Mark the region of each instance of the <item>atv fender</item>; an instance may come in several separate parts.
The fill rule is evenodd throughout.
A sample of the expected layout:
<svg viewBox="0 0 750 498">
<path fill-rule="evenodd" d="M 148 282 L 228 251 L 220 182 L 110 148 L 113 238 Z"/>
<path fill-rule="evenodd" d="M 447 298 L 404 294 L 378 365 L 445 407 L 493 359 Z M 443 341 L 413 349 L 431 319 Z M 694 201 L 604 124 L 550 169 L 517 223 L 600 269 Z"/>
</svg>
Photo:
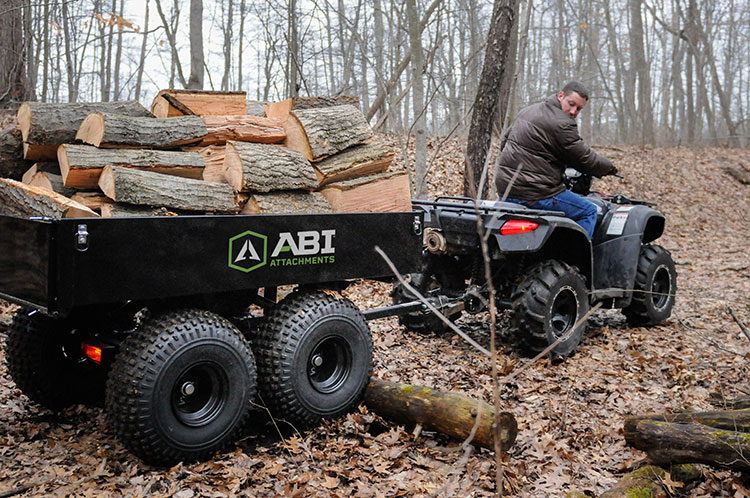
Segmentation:
<svg viewBox="0 0 750 498">
<path fill-rule="evenodd" d="M 653 241 L 663 234 L 665 219 L 660 212 L 644 205 L 621 206 L 605 214 L 595 233 L 593 244 L 594 266 L 594 286 L 596 300 L 613 297 L 617 298 L 617 307 L 627 306 L 631 299 L 641 245 Z"/>
</svg>

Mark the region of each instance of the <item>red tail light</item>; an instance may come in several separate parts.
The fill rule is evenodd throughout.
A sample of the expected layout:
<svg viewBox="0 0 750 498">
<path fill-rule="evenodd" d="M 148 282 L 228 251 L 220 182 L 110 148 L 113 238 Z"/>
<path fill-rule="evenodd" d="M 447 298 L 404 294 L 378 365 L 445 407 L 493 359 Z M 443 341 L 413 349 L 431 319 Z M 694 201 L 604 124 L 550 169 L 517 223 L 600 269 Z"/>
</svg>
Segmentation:
<svg viewBox="0 0 750 498">
<path fill-rule="evenodd" d="M 102 358 L 102 348 L 83 343 L 82 342 L 81 348 L 84 355 L 96 363 L 100 365 Z"/>
<path fill-rule="evenodd" d="M 500 235 L 510 235 L 519 234 L 523 233 L 530 232 L 538 228 L 539 224 L 534 222 L 529 221 L 517 220 L 507 220 L 502 226 L 500 230 Z"/>
</svg>

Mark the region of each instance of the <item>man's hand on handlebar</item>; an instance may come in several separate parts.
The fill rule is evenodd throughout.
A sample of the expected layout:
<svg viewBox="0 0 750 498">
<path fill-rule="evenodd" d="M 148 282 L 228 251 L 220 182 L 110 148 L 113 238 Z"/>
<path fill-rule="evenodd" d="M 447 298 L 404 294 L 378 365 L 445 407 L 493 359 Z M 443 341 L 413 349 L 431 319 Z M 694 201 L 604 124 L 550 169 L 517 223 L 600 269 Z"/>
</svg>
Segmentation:
<svg viewBox="0 0 750 498">
<path fill-rule="evenodd" d="M 610 171 L 609 171 L 608 175 L 614 176 L 618 178 L 624 178 L 622 175 L 618 174 L 618 170 L 614 165 Z"/>
</svg>

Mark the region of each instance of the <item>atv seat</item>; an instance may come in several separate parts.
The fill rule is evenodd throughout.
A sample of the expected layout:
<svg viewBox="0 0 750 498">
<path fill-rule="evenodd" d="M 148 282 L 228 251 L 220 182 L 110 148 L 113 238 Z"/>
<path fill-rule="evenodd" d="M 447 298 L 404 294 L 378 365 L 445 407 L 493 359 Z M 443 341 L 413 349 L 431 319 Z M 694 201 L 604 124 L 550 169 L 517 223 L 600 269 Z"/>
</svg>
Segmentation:
<svg viewBox="0 0 750 498">
<path fill-rule="evenodd" d="M 597 218 L 595 226 L 595 232 L 598 230 L 603 219 L 609 209 L 609 204 L 603 201 L 600 196 L 592 195 L 584 197 L 589 201 L 596 205 L 597 211 Z"/>
</svg>

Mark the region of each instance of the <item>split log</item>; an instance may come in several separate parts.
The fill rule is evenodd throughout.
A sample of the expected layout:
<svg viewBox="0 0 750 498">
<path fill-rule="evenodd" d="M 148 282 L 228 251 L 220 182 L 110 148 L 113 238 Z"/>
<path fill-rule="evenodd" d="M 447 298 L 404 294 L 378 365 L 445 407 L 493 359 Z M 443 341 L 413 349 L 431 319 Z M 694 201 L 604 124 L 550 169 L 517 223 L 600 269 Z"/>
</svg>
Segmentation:
<svg viewBox="0 0 750 498">
<path fill-rule="evenodd" d="M 229 185 L 163 174 L 151 171 L 117 166 L 105 166 L 99 178 L 99 187 L 111 199 L 118 202 L 191 211 L 224 212 L 237 212 L 238 208 L 234 201 L 234 192 Z"/>
<path fill-rule="evenodd" d="M 316 175 L 312 166 L 299 152 L 280 146 L 265 144 L 258 144 L 232 141 L 227 144 L 224 163 L 224 176 L 232 187 L 237 191 L 269 192 L 273 190 L 288 190 L 299 189 L 314 190 L 318 184 Z"/>
<path fill-rule="evenodd" d="M 646 452 L 650 461 L 657 464 L 690 463 L 700 463 L 742 471 L 750 471 L 750 462 L 745 455 L 750 455 L 750 437 L 748 433 L 713 428 L 700 424 L 679 424 L 650 420 L 640 420 L 631 431 L 625 433 L 626 442 L 633 447 Z"/>
<path fill-rule="evenodd" d="M 392 162 L 394 155 L 392 149 L 377 139 L 372 139 L 363 144 L 354 146 L 314 164 L 315 169 L 318 179 L 319 185 L 323 186 L 332 183 L 375 174 L 385 172 Z"/>
<path fill-rule="evenodd" d="M 412 210 L 411 199 L 411 189 L 408 174 L 401 172 L 389 172 L 332 184 L 325 186 L 321 191 L 333 208 L 334 212 L 403 212 Z"/>
<path fill-rule="evenodd" d="M 356 107 L 349 105 L 296 110 L 292 110 L 293 102 L 291 98 L 281 102 L 272 104 L 266 107 L 266 114 L 269 118 L 276 119 L 282 122 L 287 135 L 283 145 L 289 148 L 300 151 L 309 161 L 319 161 L 330 155 L 337 153 L 351 146 L 365 142 L 372 137 L 373 132 L 361 111 Z"/>
<path fill-rule="evenodd" d="M 69 198 L 76 193 L 76 189 L 64 186 L 63 180 L 61 175 L 44 171 L 37 171 L 28 183 L 28 184 L 45 188 L 51 190 Z"/>
<path fill-rule="evenodd" d="M 306 214 L 331 213 L 331 207 L 321 193 L 302 190 L 294 190 L 292 191 L 278 191 L 265 194 L 255 194 L 251 196 L 244 206 L 240 214 Z"/>
<path fill-rule="evenodd" d="M 100 192 L 82 192 L 78 191 L 69 198 L 74 201 L 84 205 L 94 211 L 102 212 L 102 206 L 114 203 L 114 201 L 102 193 Z"/>
<path fill-rule="evenodd" d="M 23 154 L 23 144 L 20 130 L 14 128 L 0 132 L 0 177 L 10 178 L 16 180 L 21 180 L 24 172 L 29 168 L 32 163 L 24 159 Z"/>
<path fill-rule="evenodd" d="M 200 145 L 225 144 L 229 141 L 239 141 L 269 144 L 283 142 L 286 136 L 283 126 L 279 121 L 263 117 L 248 115 L 227 115 L 225 116 L 203 116 L 202 118 L 207 128 L 207 135 L 200 141 Z"/>
<path fill-rule="evenodd" d="M 122 203 L 110 203 L 101 205 L 101 213 L 102 217 L 139 217 L 162 216 L 176 216 L 177 214 L 162 207 L 141 206 Z"/>
<path fill-rule="evenodd" d="M 153 118 L 135 117 L 97 112 L 88 115 L 81 124 L 76 135 L 76 139 L 84 143 L 98 147 L 113 148 L 157 148 L 164 149 L 173 148 L 186 144 L 198 142 L 204 138 L 208 132 L 205 123 L 197 116 L 183 116 L 159 119 Z"/>
<path fill-rule="evenodd" d="M 493 407 L 487 403 L 459 393 L 424 387 L 385 381 L 372 377 L 365 391 L 364 401 L 369 409 L 386 419 L 402 424 L 421 425 L 424 429 L 436 431 L 459 440 L 466 440 L 474 432 L 471 443 L 478 446 L 494 450 L 494 433 L 495 415 Z M 514 443 L 518 432 L 517 423 L 513 415 L 508 412 L 502 412 L 498 415 L 500 446 L 504 452 L 510 449 Z"/>
<path fill-rule="evenodd" d="M 663 483 L 668 479 L 680 487 L 701 477 L 702 473 L 698 467 L 693 465 L 678 465 L 672 466 L 667 469 L 653 465 L 646 465 L 627 474 L 617 484 L 600 495 L 599 498 L 631 498 L 635 496 L 666 497 L 672 495 L 664 489 Z"/>
<path fill-rule="evenodd" d="M 36 162 L 24 173 L 21 180 L 23 183 L 30 184 L 31 180 L 38 172 L 44 172 L 51 173 L 59 175 L 61 174 L 58 162 Z"/>
<path fill-rule="evenodd" d="M 22 217 L 38 216 L 56 218 L 98 217 L 97 214 L 85 206 L 55 192 L 41 187 L 29 185 L 10 179 L 0 178 L 0 214 Z"/>
<path fill-rule="evenodd" d="M 104 112 L 139 117 L 153 117 L 151 113 L 135 100 L 124 102 L 78 103 L 55 103 L 25 102 L 20 106 L 17 115 L 24 143 L 24 158 L 31 160 L 54 160 L 56 156 L 57 145 L 74 142 L 77 131 L 86 116 L 94 112 Z"/>
<path fill-rule="evenodd" d="M 738 409 L 734 410 L 723 410 L 696 412 L 684 412 L 673 414 L 654 414 L 642 416 L 626 418 L 624 422 L 624 433 L 627 439 L 629 434 L 633 434 L 639 422 L 646 420 L 679 424 L 700 424 L 719 429 L 724 429 L 741 432 L 750 432 L 750 409 Z"/>
<path fill-rule="evenodd" d="M 181 148 L 183 151 L 196 152 L 202 156 L 205 164 L 202 174 L 202 179 L 204 180 L 222 183 L 228 183 L 224 176 L 224 166 L 226 145 L 210 145 L 208 146 L 190 146 Z"/>
<path fill-rule="evenodd" d="M 195 114 L 199 116 L 212 115 L 247 115 L 247 109 L 246 92 L 234 92 L 191 90 L 167 89 L 159 92 L 152 103 L 151 110 L 156 117 L 168 117 Z"/>
<path fill-rule="evenodd" d="M 197 179 L 201 177 L 204 166 L 203 159 L 200 154 L 193 152 L 148 150 L 142 149 L 122 149 L 114 150 L 100 149 L 85 145 L 64 144 L 59 147 L 58 160 L 65 186 L 83 189 L 96 188 L 102 168 L 109 165 L 143 169 L 171 175 Z"/>
</svg>

